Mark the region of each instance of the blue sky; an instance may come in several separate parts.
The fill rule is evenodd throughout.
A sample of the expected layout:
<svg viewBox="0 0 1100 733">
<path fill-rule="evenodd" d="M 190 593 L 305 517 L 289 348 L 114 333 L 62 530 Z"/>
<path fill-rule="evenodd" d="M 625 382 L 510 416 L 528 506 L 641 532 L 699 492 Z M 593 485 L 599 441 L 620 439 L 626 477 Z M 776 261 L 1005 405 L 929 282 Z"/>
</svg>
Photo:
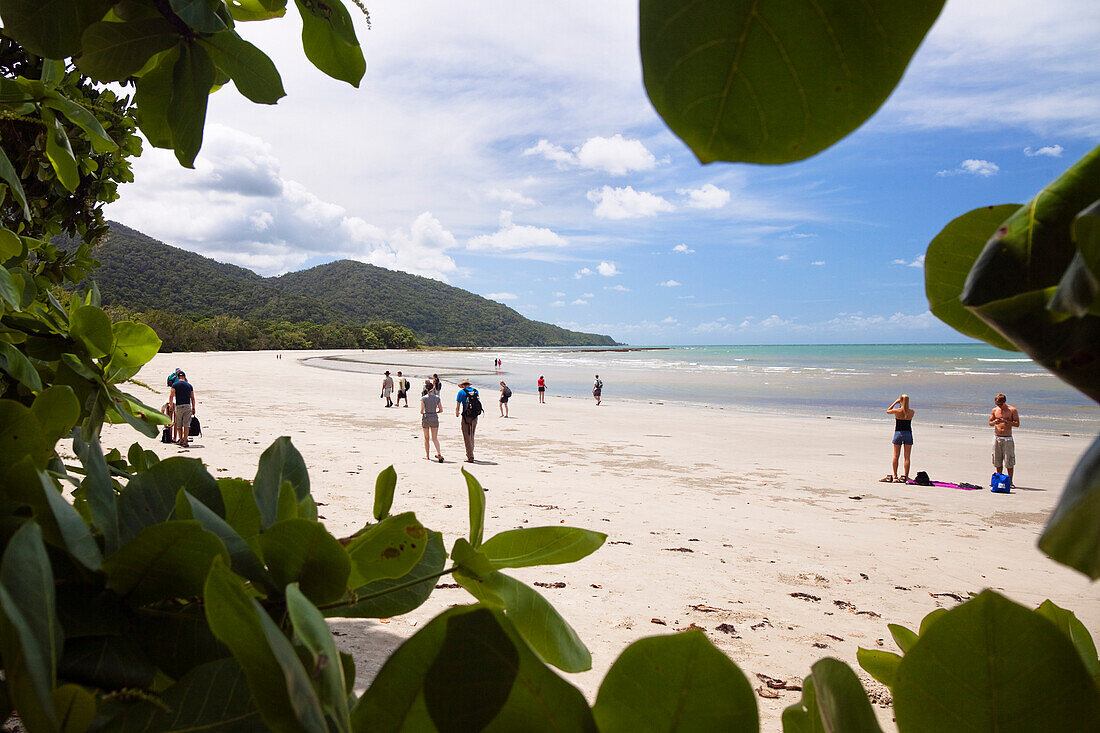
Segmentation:
<svg viewBox="0 0 1100 733">
<path fill-rule="evenodd" d="M 604 334 L 634 344 L 934 342 L 964 340 L 928 313 L 920 259 L 932 237 L 952 218 L 976 206 L 1023 201 L 1099 142 L 1100 121 L 1100 3 L 951 0 L 893 96 L 866 125 L 835 147 L 802 163 L 776 167 L 700 163 L 657 117 L 644 93 L 638 56 L 636 2 L 371 3 L 371 30 L 349 2 L 369 67 L 359 90 L 326 78 L 304 61 L 297 38 L 301 24 L 293 10 L 281 21 L 240 26 L 241 33 L 273 56 L 289 95 L 273 108 L 251 105 L 230 88 L 212 95 L 203 150 L 193 172 L 178 168 L 170 154 L 148 149 L 108 216 L 176 246 L 272 276 L 345 257 L 436 278 L 507 304 L 531 318 Z"/>
</svg>

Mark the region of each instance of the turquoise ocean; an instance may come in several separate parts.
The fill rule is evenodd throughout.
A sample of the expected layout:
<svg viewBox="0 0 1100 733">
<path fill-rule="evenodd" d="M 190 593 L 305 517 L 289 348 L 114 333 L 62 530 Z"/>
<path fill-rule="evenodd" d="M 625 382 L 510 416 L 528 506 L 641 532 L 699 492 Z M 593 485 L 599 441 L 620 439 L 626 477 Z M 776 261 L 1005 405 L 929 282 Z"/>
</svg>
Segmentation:
<svg viewBox="0 0 1100 733">
<path fill-rule="evenodd" d="M 535 395 L 537 377 L 545 376 L 549 395 L 588 399 L 596 373 L 604 383 L 604 399 L 683 403 L 757 411 L 882 419 L 886 407 L 901 393 L 908 393 L 919 422 L 985 426 L 995 393 L 1004 392 L 1021 413 L 1021 429 L 1095 436 L 1100 423 L 1100 407 L 1020 353 L 1002 351 L 982 344 L 888 344 L 884 345 L 795 345 L 563 348 L 524 348 L 398 352 L 374 351 L 308 359 L 309 365 L 355 372 L 404 371 L 412 380 L 436 373 L 451 385 L 466 376 L 492 401 L 502 378 L 517 396 Z M 492 364 L 498 358 L 503 362 L 499 371 Z"/>
</svg>

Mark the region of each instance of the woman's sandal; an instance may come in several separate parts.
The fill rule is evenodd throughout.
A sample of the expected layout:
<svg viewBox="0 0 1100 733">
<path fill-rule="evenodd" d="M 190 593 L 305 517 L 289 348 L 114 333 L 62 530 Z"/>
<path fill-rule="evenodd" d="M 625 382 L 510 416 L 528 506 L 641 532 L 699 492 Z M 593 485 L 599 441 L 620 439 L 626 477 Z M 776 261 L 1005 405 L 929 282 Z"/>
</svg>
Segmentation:
<svg viewBox="0 0 1100 733">
<path fill-rule="evenodd" d="M 881 479 L 879 479 L 879 482 L 884 482 L 891 483 L 895 481 L 894 477 L 890 475 L 887 475 Z"/>
</svg>

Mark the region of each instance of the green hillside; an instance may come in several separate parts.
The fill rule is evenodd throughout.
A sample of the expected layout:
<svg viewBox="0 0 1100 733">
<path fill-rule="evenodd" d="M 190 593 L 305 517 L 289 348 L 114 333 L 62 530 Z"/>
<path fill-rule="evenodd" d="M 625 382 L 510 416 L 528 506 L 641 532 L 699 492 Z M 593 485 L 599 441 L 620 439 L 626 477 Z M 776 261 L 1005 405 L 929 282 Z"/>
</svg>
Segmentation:
<svg viewBox="0 0 1100 733">
<path fill-rule="evenodd" d="M 609 336 L 580 333 L 525 318 L 511 308 L 438 281 L 357 262 L 343 260 L 275 278 L 265 278 L 249 270 L 214 260 L 165 244 L 128 227 L 112 222 L 110 234 L 93 255 L 101 264 L 94 274 L 105 304 L 135 312 L 160 311 L 199 321 L 221 316 L 261 322 L 361 325 L 387 321 L 408 327 L 423 345 L 488 347 L 509 346 L 614 345 Z"/>
</svg>

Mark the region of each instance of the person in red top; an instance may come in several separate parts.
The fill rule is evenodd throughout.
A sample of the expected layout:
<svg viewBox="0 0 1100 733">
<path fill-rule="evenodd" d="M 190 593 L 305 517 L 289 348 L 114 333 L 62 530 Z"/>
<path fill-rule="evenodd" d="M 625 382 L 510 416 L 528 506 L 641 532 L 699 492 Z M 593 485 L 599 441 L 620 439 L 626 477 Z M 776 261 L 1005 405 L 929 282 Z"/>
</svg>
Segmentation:
<svg viewBox="0 0 1100 733">
<path fill-rule="evenodd" d="M 538 386 L 538 395 L 540 404 L 544 404 L 545 402 L 544 398 L 546 386 L 544 377 L 540 375 L 537 382 Z"/>
</svg>

